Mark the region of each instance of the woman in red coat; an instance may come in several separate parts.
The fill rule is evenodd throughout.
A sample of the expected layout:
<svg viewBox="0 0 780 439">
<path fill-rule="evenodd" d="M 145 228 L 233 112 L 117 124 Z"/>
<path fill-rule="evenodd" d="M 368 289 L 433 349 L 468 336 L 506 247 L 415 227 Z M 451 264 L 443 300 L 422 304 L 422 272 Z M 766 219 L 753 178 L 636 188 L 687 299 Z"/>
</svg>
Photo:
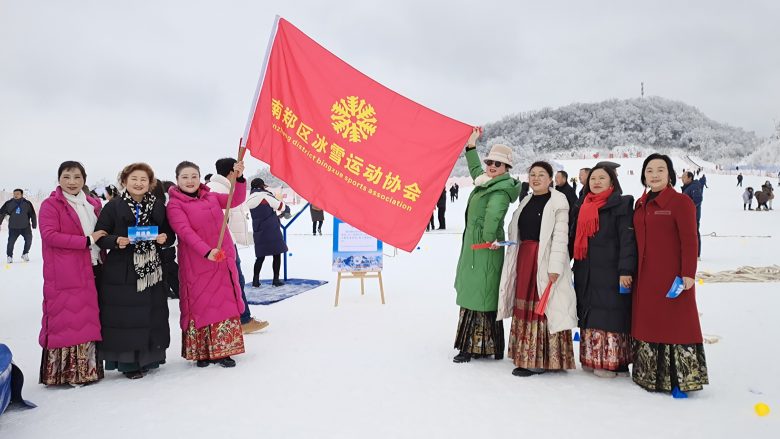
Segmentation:
<svg viewBox="0 0 780 439">
<path fill-rule="evenodd" d="M 695 206 L 690 199 L 673 188 L 676 178 L 671 159 L 666 155 L 652 154 L 644 161 L 641 180 L 644 186 L 650 189 L 636 203 L 634 222 L 638 251 L 638 269 L 636 287 L 633 297 L 632 335 L 635 340 L 633 375 L 634 382 L 649 391 L 673 392 L 675 388 L 683 392 L 701 390 L 708 380 L 703 342 L 695 296 L 695 280 L 698 244 Z M 683 281 L 683 291 L 675 298 L 666 297 L 677 276 Z"/>
</svg>

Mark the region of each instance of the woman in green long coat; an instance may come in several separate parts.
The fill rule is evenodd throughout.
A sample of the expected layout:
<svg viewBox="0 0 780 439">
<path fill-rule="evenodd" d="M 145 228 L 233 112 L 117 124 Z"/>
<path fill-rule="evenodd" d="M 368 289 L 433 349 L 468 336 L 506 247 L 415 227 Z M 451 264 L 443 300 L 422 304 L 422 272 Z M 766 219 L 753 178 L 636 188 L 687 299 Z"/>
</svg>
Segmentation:
<svg viewBox="0 0 780 439">
<path fill-rule="evenodd" d="M 509 204 L 517 200 L 521 187 L 520 182 L 510 176 L 508 172 L 512 165 L 512 151 L 508 146 L 498 144 L 493 146 L 484 161 L 487 166 L 484 172 L 476 150 L 476 142 L 481 130 L 475 129 L 468 141 L 465 154 L 474 186 L 468 200 L 466 211 L 466 222 L 455 282 L 457 304 L 461 307 L 455 346 L 460 351 L 453 360 L 457 363 L 468 362 L 472 358 L 478 358 L 494 355 L 497 360 L 503 358 L 504 344 L 503 321 L 496 321 L 498 291 L 505 250 L 494 243 L 505 239 L 504 220 Z M 489 249 L 472 250 L 472 244 L 492 243 Z"/>
</svg>

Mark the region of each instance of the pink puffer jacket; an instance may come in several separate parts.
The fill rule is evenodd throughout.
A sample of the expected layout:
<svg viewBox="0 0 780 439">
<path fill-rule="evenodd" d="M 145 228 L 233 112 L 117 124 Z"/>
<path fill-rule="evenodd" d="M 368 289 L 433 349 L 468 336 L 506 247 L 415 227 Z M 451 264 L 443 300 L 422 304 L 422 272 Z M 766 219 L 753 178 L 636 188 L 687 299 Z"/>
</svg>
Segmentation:
<svg viewBox="0 0 780 439">
<path fill-rule="evenodd" d="M 191 320 L 195 321 L 195 326 L 199 329 L 211 324 L 240 316 L 244 309 L 236 264 L 236 256 L 234 244 L 229 233 L 225 234 L 222 248 L 227 258 L 219 262 L 210 261 L 206 257 L 210 250 L 216 247 L 224 216 L 223 210 L 226 206 L 228 195 L 211 192 L 205 185 L 201 185 L 198 197 L 191 197 L 183 193 L 175 186 L 170 188 L 167 209 L 168 221 L 179 239 L 178 252 L 180 291 L 181 329 L 186 330 Z M 239 206 L 246 199 L 246 183 L 236 183 L 236 188 L 231 207 Z"/>
<path fill-rule="evenodd" d="M 39 343 L 43 348 L 50 349 L 72 346 L 92 341 L 101 341 L 101 329 L 99 315 L 98 300 L 89 248 L 79 219 L 75 210 L 67 201 L 62 193 L 62 189 L 58 187 L 41 205 L 39 216 L 39 223 L 42 241 L 43 271 L 44 282 L 43 293 L 43 315 Z M 88 197 L 88 201 L 93 205 L 96 216 L 100 214 L 101 206 L 98 200 Z"/>
</svg>

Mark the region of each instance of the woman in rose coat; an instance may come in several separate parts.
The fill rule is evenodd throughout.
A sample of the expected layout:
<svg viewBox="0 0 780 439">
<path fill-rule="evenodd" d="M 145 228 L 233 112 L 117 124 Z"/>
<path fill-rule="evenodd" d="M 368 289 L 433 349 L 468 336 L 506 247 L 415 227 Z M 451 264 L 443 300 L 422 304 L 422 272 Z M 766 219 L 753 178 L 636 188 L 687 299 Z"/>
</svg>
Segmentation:
<svg viewBox="0 0 780 439">
<path fill-rule="evenodd" d="M 169 188 L 169 200 L 167 211 L 169 223 L 179 238 L 178 253 L 179 262 L 181 326 L 182 332 L 182 355 L 185 359 L 197 361 L 197 367 L 205 367 L 212 363 L 218 363 L 224 367 L 233 367 L 236 363 L 230 356 L 245 352 L 240 320 L 240 316 L 244 309 L 236 264 L 235 247 L 229 233 L 225 233 L 221 249 L 225 257 L 218 257 L 220 249 L 216 248 L 227 202 L 228 195 L 211 192 L 208 187 L 200 182 L 200 168 L 192 162 L 182 162 L 176 168 L 177 186 Z M 244 168 L 243 162 L 237 162 L 234 167 L 236 187 L 231 207 L 240 206 L 246 199 L 246 182 L 242 176 Z"/>
<path fill-rule="evenodd" d="M 641 181 L 649 190 L 637 201 L 633 220 L 637 243 L 638 269 L 632 308 L 632 335 L 635 340 L 632 376 L 635 383 L 649 391 L 673 392 L 675 388 L 683 392 L 700 390 L 709 382 L 695 293 L 695 281 L 698 245 L 695 207 L 690 198 L 676 191 L 673 186 L 676 180 L 671 158 L 660 154 L 649 155 L 643 165 Z M 677 276 L 683 280 L 684 290 L 675 298 L 666 297 Z"/>
<path fill-rule="evenodd" d="M 103 377 L 103 368 L 97 360 L 96 342 L 101 340 L 101 331 L 96 284 L 103 258 L 95 243 L 106 232 L 94 230 L 102 203 L 82 192 L 87 174 L 79 162 L 68 161 L 61 164 L 58 173 L 59 185 L 41 205 L 39 219 L 42 243 L 44 286 L 43 291 L 43 315 L 39 341 L 43 349 L 39 382 L 46 385 L 68 384 L 79 385 L 97 381 Z"/>
</svg>

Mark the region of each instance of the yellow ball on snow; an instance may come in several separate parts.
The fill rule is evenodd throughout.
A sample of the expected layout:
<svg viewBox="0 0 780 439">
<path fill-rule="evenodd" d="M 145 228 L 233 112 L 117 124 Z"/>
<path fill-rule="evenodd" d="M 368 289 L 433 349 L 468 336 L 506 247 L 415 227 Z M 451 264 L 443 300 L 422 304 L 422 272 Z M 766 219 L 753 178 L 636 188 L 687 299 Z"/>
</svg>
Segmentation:
<svg viewBox="0 0 780 439">
<path fill-rule="evenodd" d="M 766 416 L 770 413 L 770 409 L 768 405 L 764 403 L 757 403 L 754 407 L 754 409 L 757 415 L 762 417 Z"/>
</svg>

